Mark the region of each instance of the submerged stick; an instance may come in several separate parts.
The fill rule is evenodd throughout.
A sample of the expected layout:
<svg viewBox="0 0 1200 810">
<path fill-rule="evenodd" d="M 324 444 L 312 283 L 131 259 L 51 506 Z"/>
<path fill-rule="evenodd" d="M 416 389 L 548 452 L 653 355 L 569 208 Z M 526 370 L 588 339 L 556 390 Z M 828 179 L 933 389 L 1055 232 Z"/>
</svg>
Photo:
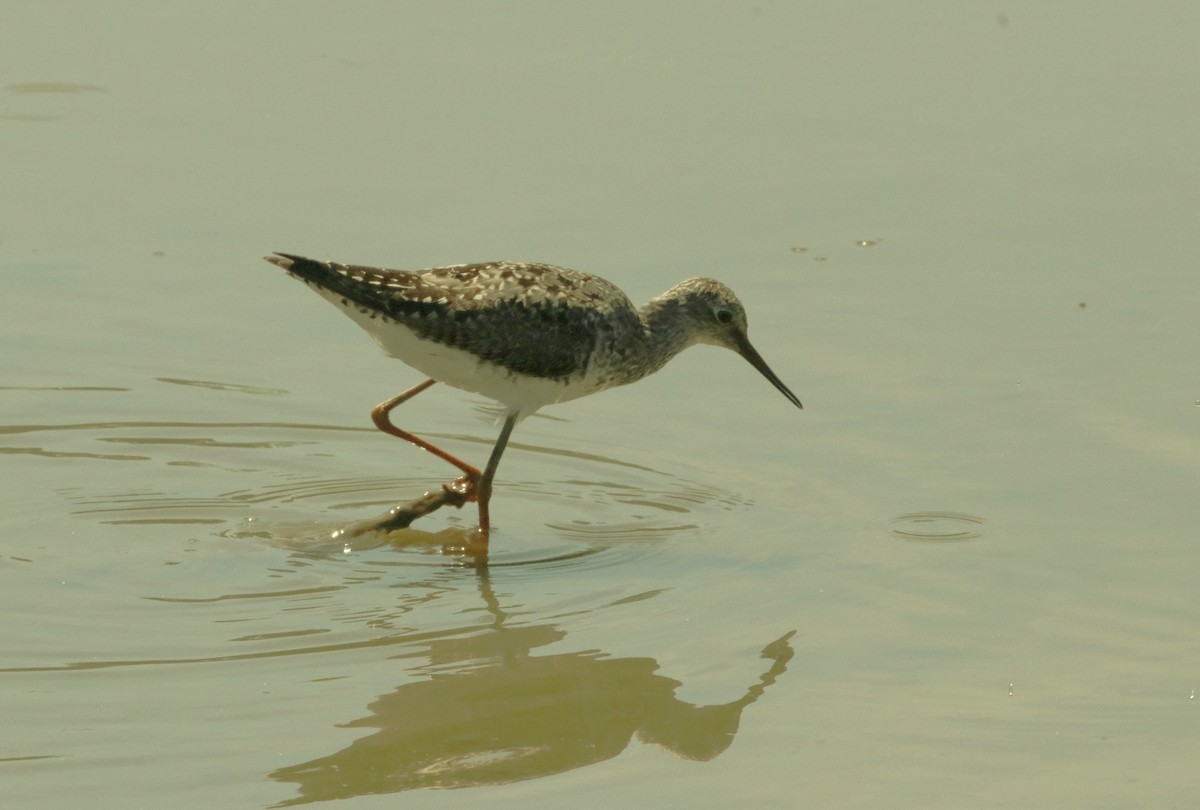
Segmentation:
<svg viewBox="0 0 1200 810">
<path fill-rule="evenodd" d="M 469 500 L 470 492 L 454 483 L 443 486 L 440 490 L 426 493 L 420 497 L 406 504 L 396 506 L 380 516 L 350 523 L 332 533 L 331 539 L 343 540 L 377 532 L 388 532 L 409 527 L 412 522 L 447 505 L 460 508 Z"/>
</svg>

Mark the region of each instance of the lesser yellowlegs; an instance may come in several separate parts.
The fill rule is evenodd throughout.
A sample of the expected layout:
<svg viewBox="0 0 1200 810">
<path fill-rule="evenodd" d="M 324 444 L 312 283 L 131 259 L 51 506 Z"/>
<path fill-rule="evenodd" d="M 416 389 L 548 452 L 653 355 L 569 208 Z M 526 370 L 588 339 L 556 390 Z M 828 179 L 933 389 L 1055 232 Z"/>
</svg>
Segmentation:
<svg viewBox="0 0 1200 810">
<path fill-rule="evenodd" d="M 577 271 L 536 263 L 497 262 L 449 266 L 411 272 L 341 264 L 279 253 L 265 258 L 307 284 L 357 322 L 385 352 L 426 374 L 430 378 L 372 409 L 372 420 L 380 430 L 415 444 L 457 467 L 465 475 L 456 482 L 479 507 L 478 542 L 486 544 L 490 530 L 489 503 L 497 465 L 516 423 L 546 405 L 566 401 L 639 380 L 661 368 L 682 350 L 699 342 L 724 347 L 741 354 L 799 409 L 801 403 L 768 366 L 748 339 L 745 309 L 731 290 L 719 281 L 696 277 L 684 281 L 637 309 L 620 289 L 604 279 Z M 498 401 L 505 409 L 504 423 L 486 466 L 482 471 L 391 423 L 390 410 L 439 381 Z"/>
</svg>

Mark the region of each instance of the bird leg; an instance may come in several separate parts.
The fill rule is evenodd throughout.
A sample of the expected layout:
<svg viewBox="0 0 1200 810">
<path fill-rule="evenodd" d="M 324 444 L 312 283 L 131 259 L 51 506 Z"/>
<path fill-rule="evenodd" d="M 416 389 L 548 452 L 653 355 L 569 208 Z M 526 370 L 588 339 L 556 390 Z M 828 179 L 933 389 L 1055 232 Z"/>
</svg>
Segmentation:
<svg viewBox="0 0 1200 810">
<path fill-rule="evenodd" d="M 390 435 L 398 437 L 431 453 L 461 470 L 465 474 L 450 484 L 442 485 L 445 491 L 456 498 L 462 498 L 462 502 L 477 500 L 477 491 L 482 475 L 478 469 L 415 435 L 395 426 L 390 419 L 391 410 L 433 385 L 437 381 L 431 378 L 372 408 L 372 421 L 378 429 Z"/>
<path fill-rule="evenodd" d="M 490 531 L 490 524 L 489 503 L 492 491 L 492 483 L 502 454 L 518 418 L 517 414 L 511 413 L 507 415 L 489 460 L 476 487 L 476 494 L 479 510 L 479 540 L 483 546 L 487 544 Z"/>
<path fill-rule="evenodd" d="M 489 505 L 494 477 L 501 457 L 518 418 L 516 413 L 508 414 L 485 469 L 481 471 L 430 443 L 395 426 L 390 419 L 391 410 L 437 382 L 430 378 L 375 407 L 372 411 L 372 420 L 376 427 L 384 432 L 405 440 L 435 455 L 461 470 L 465 474 L 450 484 L 442 485 L 447 498 L 442 501 L 460 506 L 467 501 L 477 501 L 479 510 L 479 525 L 477 541 L 486 548 L 490 532 L 490 518 Z"/>
</svg>

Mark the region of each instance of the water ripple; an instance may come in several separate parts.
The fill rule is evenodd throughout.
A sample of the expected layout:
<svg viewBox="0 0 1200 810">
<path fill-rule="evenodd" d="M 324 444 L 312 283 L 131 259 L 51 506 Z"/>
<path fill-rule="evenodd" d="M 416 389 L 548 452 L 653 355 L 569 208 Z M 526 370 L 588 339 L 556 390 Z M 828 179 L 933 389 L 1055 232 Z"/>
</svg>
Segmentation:
<svg viewBox="0 0 1200 810">
<path fill-rule="evenodd" d="M 912 542 L 958 542 L 975 539 L 981 536 L 983 532 L 984 519 L 970 514 L 944 511 L 927 511 L 900 515 L 892 520 L 892 534 L 900 539 Z"/>
<path fill-rule="evenodd" d="M 96 488 L 65 493 L 75 514 L 109 525 L 206 527 L 213 537 L 231 540 L 258 540 L 292 551 L 296 560 L 337 559 L 356 554 L 373 567 L 464 565 L 462 549 L 475 526 L 475 506 L 441 511 L 417 522 L 413 528 L 339 541 L 338 529 L 383 513 L 446 482 L 428 477 L 310 475 L 296 472 L 297 462 L 312 468 L 314 457 L 339 459 L 350 455 L 344 440 L 315 435 L 332 429 L 337 437 L 354 434 L 336 426 L 258 423 L 207 424 L 204 434 L 196 435 L 201 423 L 167 422 L 107 422 L 85 424 L 8 426 L 10 433 L 86 436 L 89 442 L 136 447 L 146 452 L 142 461 L 197 470 L 198 478 L 175 481 L 188 492 L 155 486 L 163 481 L 148 478 L 135 488 L 105 492 Z M 637 462 L 644 460 L 517 443 L 511 449 L 523 455 L 519 469 L 524 478 L 498 481 L 492 507 L 494 527 L 490 567 L 599 567 L 646 559 L 671 541 L 720 530 L 751 504 L 750 498 L 703 480 L 709 474 L 673 462 L 669 473 Z M 38 453 L 81 453 L 77 441 L 62 449 L 39 448 Z M 250 486 L 221 490 L 235 474 Z M 313 437 L 283 439 L 287 433 Z M 205 494 L 203 484 L 216 485 Z"/>
</svg>

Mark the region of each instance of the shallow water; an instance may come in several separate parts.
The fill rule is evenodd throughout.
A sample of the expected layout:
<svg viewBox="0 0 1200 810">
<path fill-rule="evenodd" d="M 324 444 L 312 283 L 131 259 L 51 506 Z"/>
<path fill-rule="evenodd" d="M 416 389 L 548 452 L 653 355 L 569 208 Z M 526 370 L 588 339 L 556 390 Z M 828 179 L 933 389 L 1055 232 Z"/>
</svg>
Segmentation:
<svg viewBox="0 0 1200 810">
<path fill-rule="evenodd" d="M 1198 737 L 1196 591 L 1200 464 L 1195 225 L 1195 9 L 1186 3 L 1141 7 L 1080 2 L 987 9 L 662 3 L 642 8 L 477 3 L 453 11 L 386 4 L 346 10 L 233 4 L 147 9 L 67 3 L 14 5 L 1 32 L 0 140 L 12 166 L 4 193 L 0 466 L 4 479 L 0 565 L 0 779 L 11 806 L 288 806 L 342 798 L 364 807 L 475 801 L 494 807 L 731 806 L 893 807 L 1188 807 L 1200 800 L 1192 759 Z M 733 353 L 698 346 L 643 383 L 546 410 L 519 425 L 497 479 L 492 557 L 484 570 L 447 551 L 473 527 L 471 510 L 444 509 L 402 532 L 338 542 L 329 534 L 450 480 L 453 470 L 370 427 L 369 408 L 420 379 L 377 351 L 349 320 L 259 257 L 275 249 L 406 268 L 499 258 L 556 262 L 605 275 L 642 302 L 690 274 L 723 278 L 745 301 L 756 347 L 806 406 L 799 412 Z M 396 411 L 396 422 L 475 462 L 485 460 L 498 427 L 489 403 L 439 385 Z"/>
</svg>

